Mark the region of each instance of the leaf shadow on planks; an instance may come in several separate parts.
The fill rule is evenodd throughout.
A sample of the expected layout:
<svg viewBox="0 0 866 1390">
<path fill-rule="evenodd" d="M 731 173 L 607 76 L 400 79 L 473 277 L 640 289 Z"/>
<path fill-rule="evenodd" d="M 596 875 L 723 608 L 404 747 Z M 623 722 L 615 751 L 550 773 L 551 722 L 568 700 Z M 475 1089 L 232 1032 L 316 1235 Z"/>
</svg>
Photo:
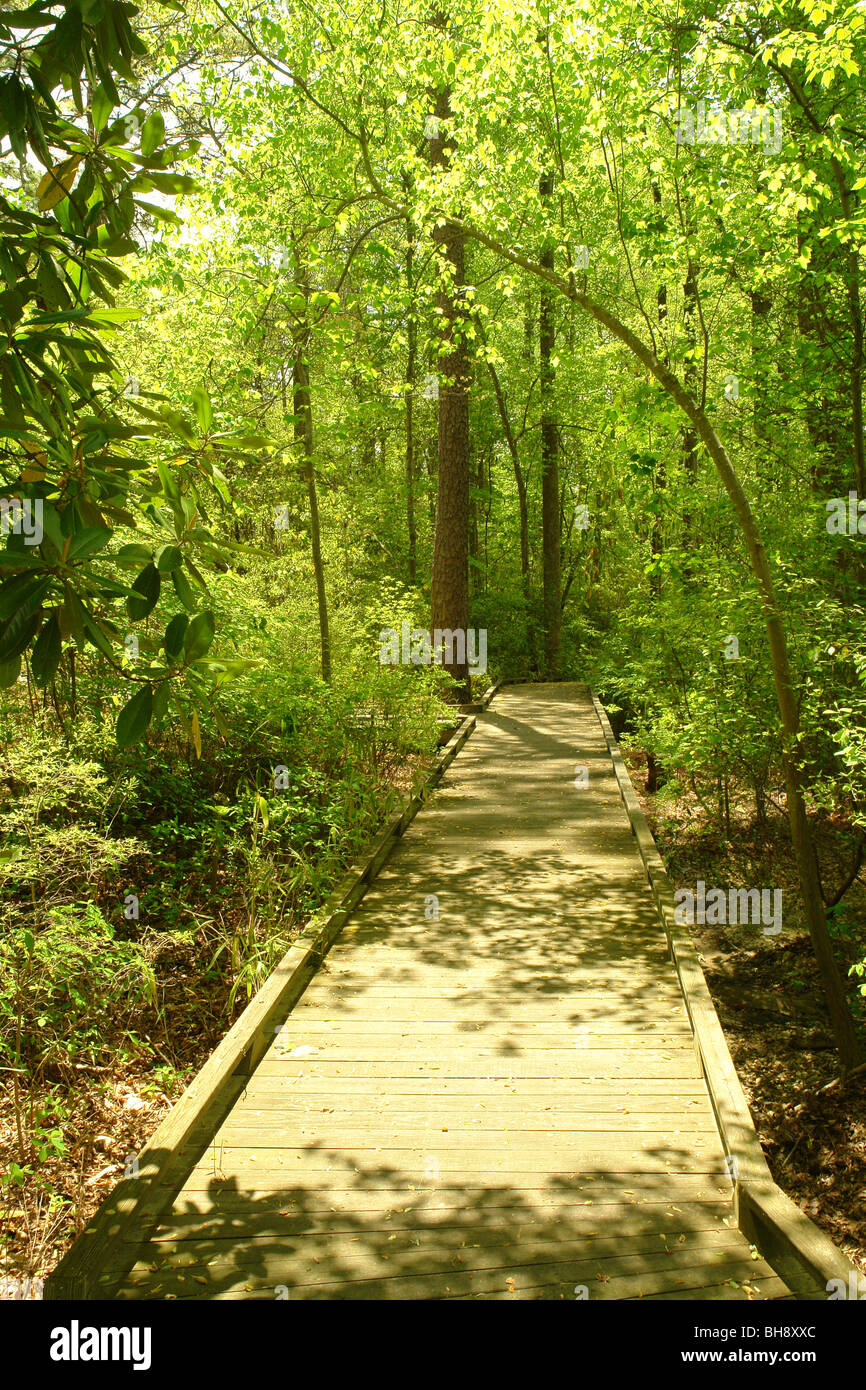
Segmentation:
<svg viewBox="0 0 866 1390">
<path fill-rule="evenodd" d="M 168 1224 L 161 1226 L 118 1292 L 120 1299 L 396 1299 L 453 1298 L 605 1299 L 652 1298 L 711 1299 L 785 1296 L 786 1290 L 763 1263 L 755 1264 L 738 1234 L 722 1222 L 731 1214 L 723 1177 L 717 1174 L 680 1175 L 603 1172 L 551 1176 L 531 1194 L 507 1182 L 457 1181 L 458 1175 L 442 1172 L 435 1184 L 383 1163 L 362 1168 L 323 1146 L 316 1152 L 331 1163 L 330 1179 L 317 1190 L 290 1184 L 241 1191 L 237 1177 L 207 1180 L 200 1194 L 187 1193 Z"/>
</svg>

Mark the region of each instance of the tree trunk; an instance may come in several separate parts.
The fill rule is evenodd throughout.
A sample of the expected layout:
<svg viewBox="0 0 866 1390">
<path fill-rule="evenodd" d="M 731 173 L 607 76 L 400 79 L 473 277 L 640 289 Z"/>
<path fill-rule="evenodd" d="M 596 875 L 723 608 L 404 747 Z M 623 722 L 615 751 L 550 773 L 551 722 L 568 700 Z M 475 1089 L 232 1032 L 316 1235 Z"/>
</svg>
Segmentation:
<svg viewBox="0 0 866 1390">
<path fill-rule="evenodd" d="M 314 463 L 314 444 L 308 355 L 310 336 L 309 326 L 305 319 L 296 323 L 294 335 L 293 386 L 294 437 L 303 462 L 300 471 L 306 482 L 310 507 L 311 547 L 316 587 L 319 623 L 322 679 L 326 682 L 331 681 L 331 654 L 327 602 L 322 554 L 319 515 Z M 301 292 L 308 298 L 308 286 L 299 275 Z"/>
<path fill-rule="evenodd" d="M 528 603 L 530 595 L 529 583 L 530 579 L 529 534 L 526 484 L 520 463 L 518 447 L 514 435 L 502 385 L 494 363 L 488 360 L 487 365 L 494 391 L 500 422 L 512 462 L 518 499 L 521 578 L 524 595 Z M 476 329 L 481 346 L 486 349 L 487 343 L 482 320 L 480 314 L 476 319 Z"/>
<path fill-rule="evenodd" d="M 541 480 L 542 502 L 543 600 L 545 634 L 545 667 L 548 678 L 555 679 L 561 674 L 561 548 L 558 429 L 555 396 L 555 368 L 552 361 L 555 337 L 555 312 L 556 292 L 550 284 L 542 282 L 540 288 L 539 329 L 540 390 L 541 394 Z M 540 254 L 540 264 L 547 270 L 554 271 L 554 250 L 552 244 L 545 244 Z M 547 202 L 553 190 L 553 177 L 546 173 L 540 180 L 539 191 L 543 203 Z"/>
<path fill-rule="evenodd" d="M 697 313 L 697 267 L 690 257 L 684 287 L 684 304 L 683 317 L 689 353 L 684 370 L 684 378 L 686 389 L 693 399 L 698 399 L 698 374 L 696 357 L 697 337 L 696 321 Z M 692 481 L 696 479 L 698 463 L 696 431 L 688 423 L 684 429 L 682 439 L 682 454 L 685 471 Z"/>
<path fill-rule="evenodd" d="M 417 535 L 415 513 L 414 403 L 414 393 L 416 385 L 417 333 L 414 276 L 415 229 L 412 220 L 407 218 L 406 274 L 408 295 L 406 386 L 405 450 L 406 498 L 408 549 L 408 571 L 410 583 L 416 583 L 417 557 Z"/>
<path fill-rule="evenodd" d="M 442 663 L 457 683 L 452 695 L 458 704 L 469 699 L 469 673 L 465 656 L 469 618 L 468 571 L 468 530 L 470 459 L 469 438 L 469 358 L 461 293 L 465 283 L 464 263 L 465 239 L 461 226 L 448 218 L 433 231 L 439 269 L 439 285 L 436 296 L 440 337 L 439 369 L 438 480 L 431 594 L 431 629 L 463 633 L 462 654 L 457 639 L 442 651 Z M 432 166 L 445 168 L 448 163 L 448 139 L 442 124 L 451 118 L 450 87 L 437 92 L 435 114 L 440 124 L 429 145 Z"/>
</svg>

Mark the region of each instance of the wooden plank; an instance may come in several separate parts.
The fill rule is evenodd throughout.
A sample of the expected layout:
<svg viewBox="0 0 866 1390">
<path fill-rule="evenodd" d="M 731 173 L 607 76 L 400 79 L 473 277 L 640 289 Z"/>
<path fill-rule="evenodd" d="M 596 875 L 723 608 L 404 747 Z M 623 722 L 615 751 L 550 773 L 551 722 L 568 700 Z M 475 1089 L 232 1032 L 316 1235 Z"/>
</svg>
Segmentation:
<svg viewBox="0 0 866 1390">
<path fill-rule="evenodd" d="M 243 1212 L 245 1239 L 320 1232 L 324 1237 L 336 1233 L 372 1238 L 389 1237 L 396 1231 L 408 1233 L 414 1238 L 433 1234 L 453 1240 L 489 1236 L 520 1241 L 533 1234 L 552 1230 L 569 1233 L 559 1238 L 582 1241 L 606 1234 L 622 1239 L 633 1234 L 665 1233 L 675 1238 L 684 1231 L 714 1230 L 731 1224 L 730 1200 L 693 1204 L 686 1210 L 672 1202 L 644 1203 L 639 1210 L 624 1207 L 621 1199 L 591 1206 L 570 1204 L 529 1211 L 504 1204 L 485 1208 L 483 1226 L 478 1213 L 459 1206 L 446 1207 L 413 1205 L 407 1209 L 386 1206 L 383 1198 L 377 1206 L 352 1207 L 347 1200 L 333 1208 L 320 1205 L 311 1210 L 288 1201 L 283 1209 L 259 1210 L 256 1203 L 235 1209 Z M 227 1220 L 224 1210 L 177 1213 L 170 1222 L 154 1223 L 151 1244 L 211 1241 L 234 1243 L 237 1238 L 236 1215 Z M 144 1252 L 140 1261 L 148 1261 Z"/>
<path fill-rule="evenodd" d="M 620 1112 L 546 1115 L 542 1113 L 527 1115 L 520 1106 L 509 1112 L 489 1111 L 455 1121 L 453 1113 L 446 1109 L 420 1117 L 415 1112 L 383 1109 L 370 1114 L 360 1109 L 350 1115 L 342 1111 L 332 1120 L 333 1107 L 317 1106 L 310 1110 L 245 1109 L 230 1117 L 217 1131 L 217 1138 L 230 1142 L 236 1135 L 246 1144 L 249 1135 L 278 1136 L 285 1144 L 297 1133 L 321 1132 L 340 1142 L 358 1133 L 416 1134 L 421 1130 L 434 1133 L 442 1132 L 449 1126 L 457 1134 L 472 1132 L 525 1134 L 535 1136 L 554 1133 L 583 1134 L 591 1133 L 706 1134 L 718 1135 L 710 1116 L 701 1113 L 691 1124 L 678 1113 L 625 1115 Z"/>
<path fill-rule="evenodd" d="M 324 1297 L 357 1298 L 433 1298 L 461 1292 L 488 1295 L 496 1289 L 503 1296 L 514 1290 L 564 1285 L 574 1298 L 574 1285 L 584 1285 L 593 1297 L 624 1297 L 627 1293 L 674 1291 L 678 1288 L 717 1287 L 732 1280 L 758 1288 L 755 1279 L 773 1277 L 766 1265 L 740 1256 L 734 1248 L 663 1251 L 584 1260 L 540 1257 L 534 1262 L 517 1253 L 511 1260 L 494 1256 L 495 1265 L 456 1259 L 449 1271 L 430 1272 L 423 1266 L 423 1252 L 414 1271 L 399 1267 L 390 1275 L 352 1277 L 352 1272 L 341 1268 L 337 1280 L 329 1267 L 299 1264 L 297 1258 L 274 1250 L 264 1269 L 230 1271 L 224 1284 L 228 1290 L 246 1285 L 245 1293 L 258 1288 L 274 1297 L 277 1288 L 286 1287 L 290 1298 Z M 170 1292 L 176 1296 L 213 1297 L 221 1290 L 219 1272 L 165 1270 L 156 1275 L 147 1269 L 127 1278 L 121 1286 L 121 1295 L 134 1296 L 139 1287 L 162 1299 Z M 212 1289 L 203 1294 L 199 1282 L 202 1278 Z"/>
<path fill-rule="evenodd" d="M 576 1283 L 567 1279 L 548 1283 L 532 1271 L 517 1270 L 503 1279 L 501 1271 L 492 1277 L 486 1273 L 435 1275 L 353 1284 L 351 1294 L 339 1284 L 313 1286 L 292 1290 L 289 1296 L 294 1301 L 346 1299 L 381 1301 L 434 1300 L 574 1300 Z M 662 1272 L 650 1272 L 611 1280 L 604 1284 L 580 1285 L 581 1290 L 587 1289 L 590 1301 L 619 1301 L 667 1296 L 679 1300 L 745 1300 L 757 1302 L 785 1297 L 786 1285 L 776 1276 L 746 1278 L 745 1271 L 733 1269 L 743 1275 L 743 1284 L 724 1282 L 725 1270 L 712 1273 L 702 1270 L 685 1271 L 669 1276 Z M 251 1300 L 274 1301 L 274 1290 L 247 1282 L 237 1288 L 203 1293 L 201 1288 L 155 1296 L 186 1301 L 207 1297 L 219 1301 Z M 144 1296 L 133 1290 L 120 1292 L 119 1297 L 134 1299 Z"/>
<path fill-rule="evenodd" d="M 443 1179 L 434 1184 L 403 1173 L 378 1170 L 366 1174 L 362 1185 L 337 1168 L 315 1178 L 322 1203 L 342 1205 L 346 1200 L 357 1212 L 369 1208 L 401 1209 L 441 1204 L 442 1209 L 481 1204 L 483 1208 L 514 1205 L 517 1199 L 532 1209 L 583 1207 L 611 1200 L 624 1207 L 658 1201 L 676 1204 L 726 1200 L 730 1209 L 733 1187 L 726 1173 L 666 1173 L 661 1180 L 657 1173 L 623 1172 L 609 1164 L 598 1172 L 556 1173 L 548 1181 L 543 1174 L 537 1181 L 527 1181 L 516 1194 L 517 1174 L 506 1169 L 494 1180 L 484 1175 L 462 1175 L 450 1183 Z M 290 1202 L 296 1194 L 306 1202 L 306 1191 L 299 1187 L 285 1189 L 285 1172 L 271 1173 L 278 1185 L 265 1180 L 264 1173 L 254 1173 L 243 1191 L 215 1179 L 213 1169 L 192 1169 L 177 1205 L 178 1209 L 236 1208 L 251 1204 L 265 1206 Z"/>
<path fill-rule="evenodd" d="M 463 1098 L 462 1117 L 468 1124 L 483 1121 L 510 1126 L 524 1123 L 532 1127 L 573 1122 L 579 1128 L 589 1116 L 606 1122 L 628 1116 L 628 1124 L 670 1124 L 672 1115 L 692 1127 L 716 1129 L 705 1102 L 681 1097 L 649 1097 L 638 1094 L 626 1100 L 611 1096 L 551 1100 L 542 1093 L 533 1098 L 524 1094 L 507 1093 L 482 1099 L 470 1095 Z M 351 1123 L 357 1117 L 406 1123 L 416 1122 L 419 1117 L 417 1104 L 412 1096 L 387 1093 L 358 1097 L 351 1089 L 338 1098 L 329 1088 L 304 1093 L 291 1088 L 279 1092 L 260 1088 L 246 1091 L 245 1105 L 237 1114 L 244 1115 L 249 1111 L 275 1123 L 281 1118 L 320 1118 L 323 1114 L 339 1116 L 341 1121 Z M 429 1120 L 454 1118 L 454 1097 L 444 1093 L 424 1100 L 424 1116 Z"/>
<path fill-rule="evenodd" d="M 598 1081 L 639 1083 L 642 1079 L 641 1065 L 598 1052 L 593 1054 L 580 1066 L 573 1062 L 574 1053 L 566 1051 L 515 1058 L 502 1058 L 493 1050 L 481 1055 L 460 1055 L 439 1060 L 431 1051 L 406 1058 L 384 1054 L 359 1059 L 353 1048 L 333 1049 L 302 1058 L 263 1059 L 258 1072 L 265 1077 L 343 1076 L 352 1075 L 360 1079 L 413 1077 L 422 1076 L 451 1079 L 483 1078 L 501 1081 L 511 1079 L 518 1083 L 529 1080 L 571 1084 L 585 1077 L 595 1077 Z M 698 1080 L 694 1058 L 654 1062 L 654 1080 L 668 1080 L 675 1086 L 689 1079 Z"/>
<path fill-rule="evenodd" d="M 548 1145 L 541 1152 L 509 1147 L 504 1151 L 493 1148 L 468 1147 L 453 1155 L 432 1146 L 424 1150 L 376 1150 L 353 1147 L 351 1151 L 287 1150 L 278 1157 L 264 1147 L 249 1151 L 235 1147 L 225 1153 L 219 1145 L 211 1162 L 203 1161 L 190 1171 L 207 1183 L 235 1183 L 240 1186 L 303 1184 L 315 1189 L 321 1181 L 321 1175 L 336 1170 L 361 1182 L 371 1181 L 379 1167 L 393 1182 L 399 1178 L 419 1186 L 433 1183 L 428 1174 L 435 1159 L 439 1180 L 449 1184 L 477 1183 L 485 1178 L 512 1182 L 520 1191 L 526 1184 L 526 1174 L 538 1179 L 568 1181 L 582 1171 L 601 1172 L 610 1163 L 621 1173 L 669 1175 L 678 1171 L 718 1178 L 725 1170 L 718 1152 L 658 1154 L 635 1145 L 632 1149 L 569 1150 Z M 190 1178 L 183 1189 L 190 1190 Z"/>
<path fill-rule="evenodd" d="M 670 1051 L 695 1053 L 691 1033 L 673 1034 L 667 1030 L 648 1028 L 646 1033 L 638 1036 L 629 1033 L 601 1034 L 583 1025 L 548 1019 L 529 1022 L 518 1028 L 493 1020 L 394 1020 L 319 1018 L 304 1015 L 285 1027 L 270 1046 L 271 1054 L 283 1055 L 302 1042 L 329 1046 L 336 1038 L 347 1039 L 364 1048 L 374 1041 L 383 1044 L 419 1038 L 429 1047 L 444 1044 L 454 1048 L 468 1047 L 474 1050 L 479 1042 L 489 1046 L 535 1049 L 549 1047 L 571 1050 L 612 1050 L 620 1053 Z"/>
<path fill-rule="evenodd" d="M 507 1097 L 518 1096 L 528 1102 L 544 1097 L 550 1100 L 558 1095 L 581 1105 L 627 1104 L 645 1099 L 663 1104 L 668 1100 L 694 1108 L 699 1105 L 710 1113 L 703 1077 L 694 1076 L 673 1081 L 660 1078 L 621 1078 L 606 1080 L 584 1076 L 570 1079 L 567 1090 L 551 1090 L 548 1079 L 476 1076 L 472 1077 L 436 1078 L 436 1091 L 431 1095 L 430 1075 L 424 1071 L 419 1074 L 405 1077 L 388 1074 L 363 1092 L 374 1100 L 389 1097 L 422 1096 L 432 1101 L 439 1097 L 447 1100 Z M 351 1067 L 334 1066 L 328 1069 L 327 1076 L 318 1076 L 314 1069 L 290 1077 L 280 1072 L 268 1076 L 260 1068 L 244 1087 L 244 1099 L 256 1104 L 262 1096 L 289 1098 L 313 1095 L 337 1098 L 358 1093 L 357 1078 Z"/>
<path fill-rule="evenodd" d="M 288 1234 L 250 1236 L 239 1249 L 229 1238 L 150 1242 L 143 1249 L 126 1282 L 131 1285 L 191 1270 L 214 1276 L 237 1275 L 245 1271 L 291 1271 L 296 1283 L 325 1282 L 336 1265 L 351 1280 L 375 1278 L 399 1265 L 401 1273 L 459 1262 L 465 1269 L 508 1268 L 514 1261 L 523 1266 L 560 1260 L 578 1269 L 597 1271 L 643 1254 L 645 1267 L 712 1265 L 745 1258 L 738 1232 L 719 1225 L 698 1230 L 641 1230 L 636 1227 L 613 1236 L 603 1231 L 590 1235 L 542 1233 L 515 1224 L 498 1228 L 407 1231 L 397 1229 Z"/>
<path fill-rule="evenodd" d="M 320 1153 L 327 1162 L 346 1161 L 353 1154 L 359 1162 L 363 1154 L 386 1153 L 396 1162 L 400 1156 L 425 1154 L 433 1150 L 443 1160 L 454 1151 L 474 1159 L 492 1149 L 513 1154 L 543 1156 L 551 1172 L 563 1166 L 570 1171 L 575 1167 L 575 1153 L 601 1168 L 605 1155 L 612 1161 L 625 1153 L 630 1158 L 640 1154 L 654 1155 L 666 1144 L 664 1155 L 678 1154 L 702 1159 L 724 1152 L 717 1135 L 705 1132 L 604 1132 L 593 1139 L 592 1133 L 543 1132 L 543 1143 L 529 1131 L 486 1131 L 469 1128 L 455 1131 L 421 1124 L 395 1133 L 387 1130 L 328 1131 L 325 1139 L 319 1126 L 312 1126 L 306 1135 L 299 1133 L 284 1141 L 278 1132 L 259 1129 L 255 1144 L 225 1139 L 219 1129 L 198 1164 L 206 1167 L 215 1149 L 220 1153 L 222 1171 L 229 1172 L 228 1164 L 250 1162 L 248 1154 L 262 1154 L 275 1148 L 293 1159 L 307 1152 Z"/>
</svg>

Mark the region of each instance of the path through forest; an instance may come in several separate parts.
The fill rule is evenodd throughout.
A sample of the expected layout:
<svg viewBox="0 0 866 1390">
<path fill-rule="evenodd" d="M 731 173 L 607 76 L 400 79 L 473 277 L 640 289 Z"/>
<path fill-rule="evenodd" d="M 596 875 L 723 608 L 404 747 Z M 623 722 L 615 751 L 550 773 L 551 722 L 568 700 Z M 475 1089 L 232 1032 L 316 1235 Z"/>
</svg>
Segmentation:
<svg viewBox="0 0 866 1390">
<path fill-rule="evenodd" d="M 118 1291 L 121 1297 L 236 1298 L 770 1298 L 790 1296 L 784 1283 L 751 1250 L 733 1222 L 725 1162 L 678 987 L 589 693 L 575 684 L 509 686 L 499 693 L 430 803 L 417 817 L 242 1092 Z"/>
</svg>

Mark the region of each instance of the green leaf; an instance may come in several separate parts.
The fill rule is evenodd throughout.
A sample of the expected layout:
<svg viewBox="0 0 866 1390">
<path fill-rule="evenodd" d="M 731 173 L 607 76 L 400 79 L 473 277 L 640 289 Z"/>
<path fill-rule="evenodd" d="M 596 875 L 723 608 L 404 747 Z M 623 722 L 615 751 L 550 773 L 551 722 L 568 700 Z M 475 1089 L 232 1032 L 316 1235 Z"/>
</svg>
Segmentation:
<svg viewBox="0 0 866 1390">
<path fill-rule="evenodd" d="M 85 558 L 93 555 L 104 549 L 111 539 L 113 534 L 112 529 L 101 525 L 87 526 L 75 533 L 72 538 L 67 556 L 68 560 Z"/>
<path fill-rule="evenodd" d="M 17 682 L 21 669 L 21 657 L 18 655 L 4 662 L 0 663 L 0 689 L 6 689 L 11 687 Z"/>
<path fill-rule="evenodd" d="M 129 616 L 133 621 L 139 621 L 146 617 L 154 608 L 159 598 L 161 586 L 160 572 L 154 564 L 150 563 L 142 571 L 132 585 L 135 596 L 130 596 L 127 600 L 126 605 Z"/>
<path fill-rule="evenodd" d="M 145 684 L 121 709 L 116 724 L 116 741 L 119 747 L 127 747 L 137 742 L 143 735 L 151 720 L 153 712 L 153 690 L 149 684 Z"/>
<path fill-rule="evenodd" d="M 154 694 L 152 714 L 152 723 L 162 719 L 166 712 L 171 691 L 169 681 L 165 680 L 158 685 Z"/>
<path fill-rule="evenodd" d="M 83 630 L 88 641 L 106 656 L 113 660 L 115 653 L 108 638 L 101 628 L 100 624 L 89 616 L 83 623 Z"/>
<path fill-rule="evenodd" d="M 151 548 L 143 544 L 137 543 L 132 543 L 121 546 L 115 557 L 120 564 L 137 566 L 148 563 L 151 558 Z"/>
<path fill-rule="evenodd" d="M 203 611 L 195 615 L 190 621 L 184 640 L 184 655 L 186 663 L 190 664 L 206 654 L 213 640 L 215 629 L 215 619 L 213 613 L 209 611 Z"/>
<path fill-rule="evenodd" d="M 0 621 L 11 619 L 16 612 L 26 609 L 26 615 L 30 614 L 41 601 L 50 584 L 42 574 L 36 578 L 25 572 L 3 582 L 0 586 Z"/>
<path fill-rule="evenodd" d="M 194 389 L 192 398 L 198 423 L 202 431 L 206 433 L 212 429 L 213 423 L 212 407 L 209 395 L 203 385 Z"/>
<path fill-rule="evenodd" d="M 31 666 L 35 684 L 41 688 L 49 685 L 56 673 L 61 658 L 62 642 L 58 615 L 56 610 L 42 629 L 34 645 L 31 656 Z"/>
<path fill-rule="evenodd" d="M 153 112 L 144 123 L 141 136 L 141 152 L 143 156 L 148 157 L 164 142 L 165 134 L 165 128 L 163 116 L 160 112 Z"/>
<path fill-rule="evenodd" d="M 183 646 L 183 641 L 189 622 L 186 614 L 180 613 L 172 618 L 166 629 L 164 640 L 164 646 L 166 653 L 171 660 L 178 659 Z"/>
<path fill-rule="evenodd" d="M 0 633 L 0 663 L 5 663 L 24 652 L 39 628 L 42 618 L 41 607 L 37 612 L 22 616 L 19 612 L 7 623 Z"/>
<path fill-rule="evenodd" d="M 92 96 L 91 107 L 94 126 L 98 133 L 103 130 L 114 107 L 113 99 L 102 86 L 95 88 Z"/>
<path fill-rule="evenodd" d="M 170 544 L 161 548 L 155 558 L 155 563 L 158 570 L 162 572 L 170 572 L 176 570 L 183 562 L 183 556 L 179 547 Z"/>
<path fill-rule="evenodd" d="M 193 612 L 197 606 L 197 600 L 183 570 L 179 568 L 171 572 L 172 582 L 176 593 L 181 602 L 189 612 Z"/>
<path fill-rule="evenodd" d="M 41 579 L 34 585 L 29 587 L 23 592 L 17 590 L 15 596 L 16 600 L 10 616 L 0 631 L 0 661 L 7 661 L 24 652 L 38 629 L 42 618 L 42 601 L 50 586 L 51 580 Z"/>
</svg>

